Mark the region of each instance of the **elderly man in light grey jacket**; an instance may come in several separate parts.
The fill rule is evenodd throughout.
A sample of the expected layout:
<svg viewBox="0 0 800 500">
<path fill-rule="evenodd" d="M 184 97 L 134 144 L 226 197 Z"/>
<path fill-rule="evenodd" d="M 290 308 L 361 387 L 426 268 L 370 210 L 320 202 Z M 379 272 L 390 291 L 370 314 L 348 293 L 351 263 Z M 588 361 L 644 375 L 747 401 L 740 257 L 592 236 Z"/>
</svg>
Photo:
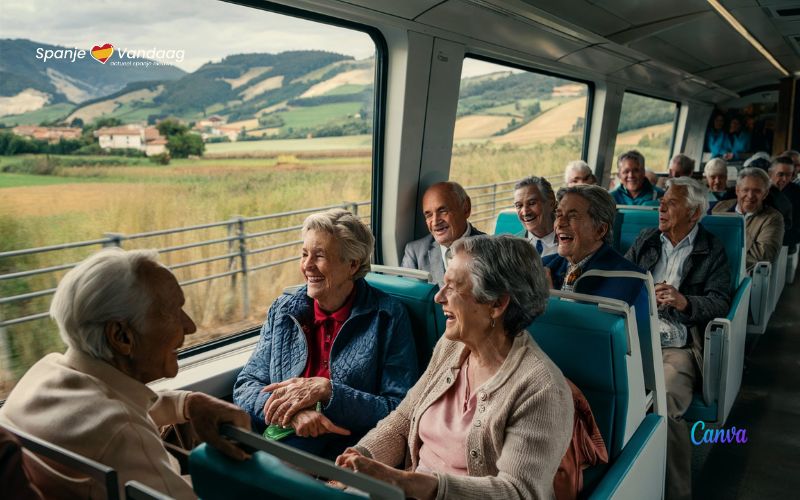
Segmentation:
<svg viewBox="0 0 800 500">
<path fill-rule="evenodd" d="M 447 265 L 451 257 L 450 247 L 455 241 L 464 237 L 485 234 L 475 228 L 467 221 L 471 212 L 471 200 L 462 186 L 454 182 L 440 182 L 429 187 L 424 194 L 422 206 L 426 224 L 430 234 L 406 244 L 401 266 L 428 271 L 431 277 L 430 282 L 442 285 Z"/>
</svg>

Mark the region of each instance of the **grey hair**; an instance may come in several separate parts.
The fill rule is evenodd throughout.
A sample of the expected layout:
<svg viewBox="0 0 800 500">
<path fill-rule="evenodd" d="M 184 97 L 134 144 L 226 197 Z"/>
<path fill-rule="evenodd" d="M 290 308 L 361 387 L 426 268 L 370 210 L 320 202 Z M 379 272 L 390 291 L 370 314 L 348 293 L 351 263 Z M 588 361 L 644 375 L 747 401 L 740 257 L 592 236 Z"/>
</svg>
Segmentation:
<svg viewBox="0 0 800 500">
<path fill-rule="evenodd" d="M 759 168 L 755 167 L 749 167 L 743 169 L 739 171 L 737 180 L 735 185 L 739 186 L 743 181 L 747 177 L 753 177 L 761 181 L 765 191 L 768 191 L 770 186 L 770 179 L 767 173 L 763 170 Z"/>
<path fill-rule="evenodd" d="M 677 154 L 671 159 L 670 163 L 677 162 L 682 176 L 691 176 L 694 170 L 695 165 L 695 161 L 687 155 L 681 154 Z"/>
<path fill-rule="evenodd" d="M 678 178 L 671 178 L 667 180 L 666 185 L 667 189 L 676 186 L 682 186 L 686 188 L 687 196 L 687 203 L 691 209 L 700 211 L 700 220 L 705 215 L 708 210 L 709 204 L 707 189 L 699 182 L 689 177 L 680 177 Z"/>
<path fill-rule="evenodd" d="M 775 168 L 778 164 L 785 164 L 790 166 L 793 173 L 794 169 L 794 161 L 790 156 L 786 155 L 782 155 L 773 159 L 769 168 L 769 173 L 772 174 Z"/>
<path fill-rule="evenodd" d="M 578 171 L 584 175 L 593 175 L 592 170 L 586 162 L 582 160 L 573 160 L 567 164 L 565 169 L 564 178 L 565 184 L 569 182 L 570 172 L 574 171 Z"/>
<path fill-rule="evenodd" d="M 704 168 L 703 174 L 704 176 L 725 174 L 727 177 L 727 163 L 724 159 L 720 158 L 714 158 L 707 162 Z"/>
<path fill-rule="evenodd" d="M 375 240 L 369 229 L 359 218 L 348 211 L 340 208 L 335 208 L 327 211 L 311 214 L 305 219 L 302 230 L 303 238 L 309 230 L 326 232 L 334 236 L 340 246 L 340 257 L 345 261 L 355 260 L 358 264 L 358 268 L 353 277 L 354 280 L 364 277 L 371 269 L 370 262 Z"/>
<path fill-rule="evenodd" d="M 604 242 L 610 244 L 613 240 L 613 227 L 616 214 L 616 204 L 614 198 L 604 189 L 595 185 L 577 185 L 575 186 L 562 188 L 558 191 L 557 198 L 558 204 L 566 194 L 575 194 L 584 198 L 589 204 L 589 214 L 596 229 L 600 229 L 603 224 L 607 225 L 607 230 L 603 238 Z"/>
<path fill-rule="evenodd" d="M 630 150 L 623 153 L 618 157 L 617 164 L 618 168 L 624 160 L 631 160 L 636 161 L 643 171 L 646 169 L 645 158 L 638 150 Z"/>
<path fill-rule="evenodd" d="M 555 207 L 555 195 L 551 183 L 544 177 L 530 176 L 524 178 L 516 183 L 514 187 L 514 191 L 530 186 L 536 186 L 543 197 L 551 201 Z"/>
<path fill-rule="evenodd" d="M 541 258 L 530 243 L 526 240 L 508 235 L 480 235 L 457 240 L 451 248 L 455 255 L 462 252 L 473 258 L 468 265 L 473 287 L 472 292 L 475 300 L 481 303 L 492 303 L 508 294 L 509 303 L 502 319 L 504 328 L 507 334 L 514 335 L 526 328 L 534 319 L 543 313 L 546 307 L 549 293 Z"/>
<path fill-rule="evenodd" d="M 139 332 L 143 328 L 145 319 L 152 302 L 152 292 L 140 276 L 141 268 L 148 263 L 161 267 L 155 250 L 134 250 L 128 251 L 118 248 L 108 248 L 93 254 L 67 273 L 59 283 L 50 306 L 50 315 L 57 323 L 61 338 L 68 347 L 105 361 L 112 360 L 112 352 L 105 335 L 105 324 L 110 321 L 129 321 Z"/>
</svg>

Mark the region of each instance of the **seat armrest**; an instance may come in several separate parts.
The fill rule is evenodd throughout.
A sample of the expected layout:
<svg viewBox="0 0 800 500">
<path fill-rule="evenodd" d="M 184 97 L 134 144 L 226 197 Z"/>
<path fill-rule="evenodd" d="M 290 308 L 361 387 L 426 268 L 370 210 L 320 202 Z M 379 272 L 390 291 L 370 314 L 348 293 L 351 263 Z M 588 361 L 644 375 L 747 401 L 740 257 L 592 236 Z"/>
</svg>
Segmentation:
<svg viewBox="0 0 800 500">
<path fill-rule="evenodd" d="M 769 318 L 770 281 L 772 272 L 772 264 L 769 262 L 762 261 L 757 262 L 752 272 L 752 286 L 750 300 L 750 309 L 752 320 L 752 324 L 756 329 L 755 333 L 763 333 Z"/>
<path fill-rule="evenodd" d="M 724 318 L 716 318 L 707 325 L 704 335 L 702 394 L 705 404 L 711 406 L 715 401 L 717 404 L 717 424 L 721 426 L 726 419 L 740 387 L 743 368 L 746 332 L 747 308 L 752 280 L 748 276 L 742 282 L 734 295 L 728 315 Z"/>
</svg>

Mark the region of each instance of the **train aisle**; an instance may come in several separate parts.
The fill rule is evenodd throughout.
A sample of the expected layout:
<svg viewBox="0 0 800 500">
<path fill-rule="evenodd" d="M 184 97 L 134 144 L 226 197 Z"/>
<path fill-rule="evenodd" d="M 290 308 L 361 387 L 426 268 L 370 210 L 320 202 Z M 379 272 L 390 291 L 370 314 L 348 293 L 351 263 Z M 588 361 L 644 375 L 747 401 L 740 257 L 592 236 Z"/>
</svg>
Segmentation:
<svg viewBox="0 0 800 500">
<path fill-rule="evenodd" d="M 800 282 L 785 288 L 765 335 L 759 341 L 754 351 L 745 359 L 746 367 L 739 396 L 726 423 L 726 428 L 746 429 L 748 443 L 702 444 L 696 447 L 693 459 L 694 498 L 758 499 L 781 498 L 797 498 L 800 491 L 800 307 Z"/>
</svg>

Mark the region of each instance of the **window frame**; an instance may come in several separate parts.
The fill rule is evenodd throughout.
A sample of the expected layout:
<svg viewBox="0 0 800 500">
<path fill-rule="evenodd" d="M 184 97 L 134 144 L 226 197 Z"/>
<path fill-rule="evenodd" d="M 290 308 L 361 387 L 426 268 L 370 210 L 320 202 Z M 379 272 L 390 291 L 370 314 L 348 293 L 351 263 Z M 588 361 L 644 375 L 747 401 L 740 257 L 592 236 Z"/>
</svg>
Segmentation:
<svg viewBox="0 0 800 500">
<path fill-rule="evenodd" d="M 228 3 L 258 10 L 291 16 L 300 19 L 357 31 L 367 34 L 375 45 L 375 68 L 373 114 L 372 155 L 372 167 L 370 227 L 375 239 L 374 260 L 376 264 L 383 264 L 381 237 L 379 237 L 382 231 L 380 214 L 382 207 L 382 190 L 384 166 L 384 144 L 386 120 L 386 99 L 388 75 L 388 45 L 381 31 L 375 27 L 319 13 L 268 1 L 262 2 L 255 0 L 217 0 L 223 3 Z M 198 355 L 212 351 L 260 335 L 261 325 L 222 337 L 215 338 L 199 344 L 188 347 L 178 353 L 178 360 L 184 361 Z"/>
<path fill-rule="evenodd" d="M 643 92 L 627 89 L 623 90 L 623 102 L 625 94 L 631 94 L 664 102 L 670 103 L 675 105 L 675 110 L 673 120 L 673 124 L 668 151 L 667 165 L 674 154 L 675 141 L 680 120 L 681 102 L 651 95 Z M 618 124 L 615 139 L 614 149 L 616 149 L 616 138 L 619 134 L 619 126 Z M 621 118 L 622 102 L 621 100 L 620 105 L 620 120 Z"/>
</svg>

